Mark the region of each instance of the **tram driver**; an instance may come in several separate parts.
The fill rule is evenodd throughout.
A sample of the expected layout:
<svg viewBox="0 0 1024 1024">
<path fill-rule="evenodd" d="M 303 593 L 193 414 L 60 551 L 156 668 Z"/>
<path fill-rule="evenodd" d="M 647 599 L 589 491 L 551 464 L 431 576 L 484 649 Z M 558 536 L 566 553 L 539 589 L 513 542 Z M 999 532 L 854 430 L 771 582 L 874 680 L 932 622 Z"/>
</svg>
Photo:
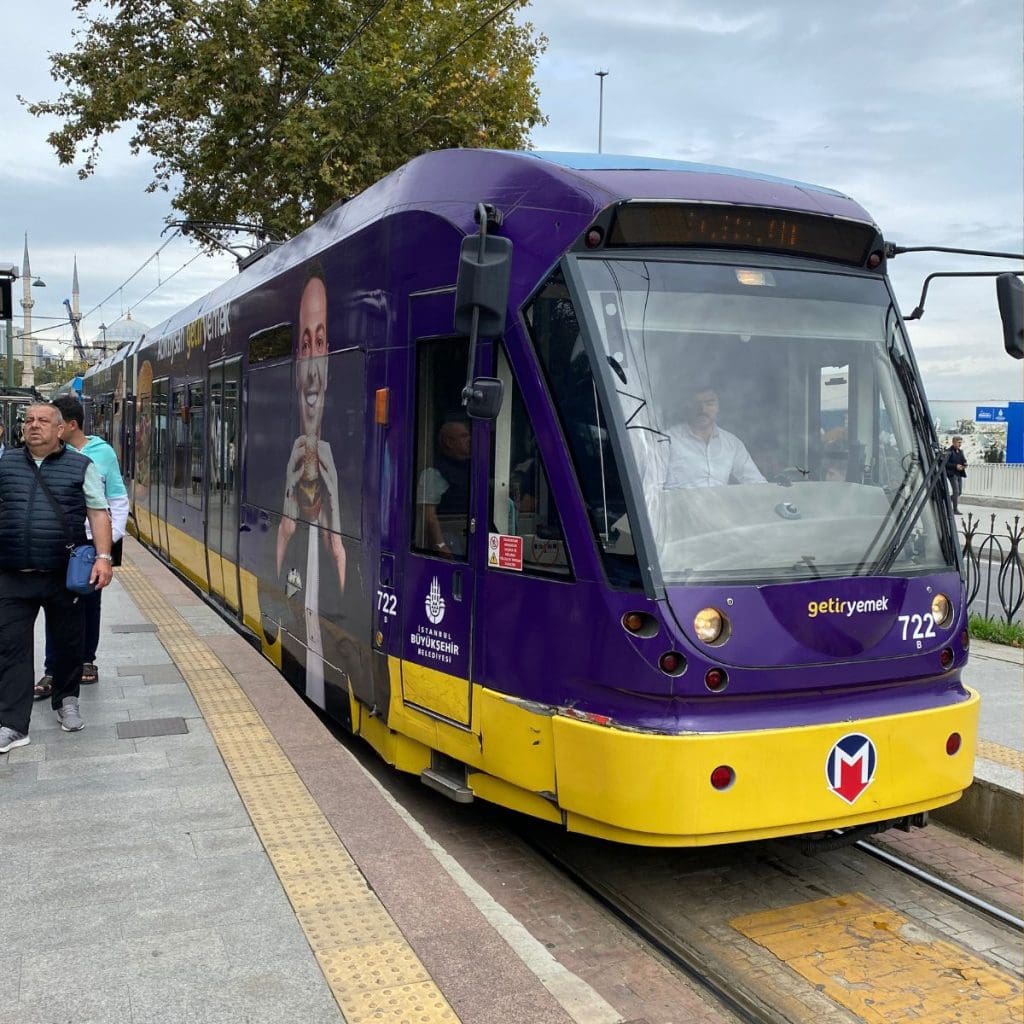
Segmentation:
<svg viewBox="0 0 1024 1024">
<path fill-rule="evenodd" d="M 460 418 L 450 418 L 440 427 L 434 464 L 424 469 L 418 481 L 417 502 L 420 511 L 424 543 L 429 550 L 443 557 L 464 557 L 466 553 L 466 524 L 469 506 L 471 439 L 470 423 Z"/>
<path fill-rule="evenodd" d="M 719 427 L 717 421 L 720 406 L 718 392 L 709 382 L 694 382 L 686 391 L 686 422 L 669 430 L 670 446 L 664 489 L 687 489 L 720 486 L 732 483 L 765 483 L 765 478 L 755 464 L 744 444 L 737 436 Z"/>
</svg>

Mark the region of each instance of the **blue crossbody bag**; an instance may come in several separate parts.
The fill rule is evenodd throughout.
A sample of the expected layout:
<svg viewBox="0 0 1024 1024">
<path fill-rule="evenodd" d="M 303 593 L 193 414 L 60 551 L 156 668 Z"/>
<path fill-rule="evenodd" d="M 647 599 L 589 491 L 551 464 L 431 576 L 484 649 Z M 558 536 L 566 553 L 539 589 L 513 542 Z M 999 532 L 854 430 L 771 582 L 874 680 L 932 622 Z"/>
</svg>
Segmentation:
<svg viewBox="0 0 1024 1024">
<path fill-rule="evenodd" d="M 75 546 L 65 519 L 64 513 L 34 461 L 30 462 L 40 484 L 52 505 L 65 534 L 69 558 L 66 576 L 66 588 L 71 592 L 82 595 L 92 594 L 95 590 L 89 581 L 96 558 L 96 548 L 90 543 Z"/>
</svg>

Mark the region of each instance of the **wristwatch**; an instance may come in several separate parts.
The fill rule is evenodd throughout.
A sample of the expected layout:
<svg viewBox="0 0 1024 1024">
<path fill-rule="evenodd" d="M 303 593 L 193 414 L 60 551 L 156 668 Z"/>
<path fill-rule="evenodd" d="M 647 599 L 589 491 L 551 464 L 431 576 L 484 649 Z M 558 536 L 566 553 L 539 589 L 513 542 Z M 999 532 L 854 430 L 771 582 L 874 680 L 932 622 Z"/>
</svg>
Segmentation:
<svg viewBox="0 0 1024 1024">
<path fill-rule="evenodd" d="M 112 562 L 112 554 L 97 554 L 96 559 L 105 561 Z"/>
</svg>

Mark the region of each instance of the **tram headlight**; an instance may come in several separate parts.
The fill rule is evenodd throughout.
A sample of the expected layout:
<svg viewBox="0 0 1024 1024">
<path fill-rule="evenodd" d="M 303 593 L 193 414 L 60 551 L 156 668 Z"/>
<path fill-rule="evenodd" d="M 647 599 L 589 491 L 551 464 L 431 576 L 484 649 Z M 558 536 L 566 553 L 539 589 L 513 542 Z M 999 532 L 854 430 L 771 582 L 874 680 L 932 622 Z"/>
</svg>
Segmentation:
<svg viewBox="0 0 1024 1024">
<path fill-rule="evenodd" d="M 931 604 L 931 614 L 936 625 L 943 627 L 947 625 L 952 617 L 952 605 L 948 598 L 942 594 L 936 594 L 933 598 Z"/>
<path fill-rule="evenodd" d="M 694 631 L 698 639 L 702 642 L 709 645 L 723 642 L 729 637 L 729 623 L 725 616 L 715 608 L 707 607 L 698 612 L 694 619 Z"/>
</svg>

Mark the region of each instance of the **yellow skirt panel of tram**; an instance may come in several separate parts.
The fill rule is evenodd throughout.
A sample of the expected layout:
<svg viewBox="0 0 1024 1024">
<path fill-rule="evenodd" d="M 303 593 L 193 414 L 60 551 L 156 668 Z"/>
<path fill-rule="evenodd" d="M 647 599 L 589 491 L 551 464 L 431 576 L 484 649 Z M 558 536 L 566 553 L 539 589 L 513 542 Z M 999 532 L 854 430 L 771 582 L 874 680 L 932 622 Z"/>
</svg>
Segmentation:
<svg viewBox="0 0 1024 1024">
<path fill-rule="evenodd" d="M 558 805 L 565 811 L 592 821 L 578 829 L 630 842 L 619 830 L 699 843 L 820 831 L 916 813 L 952 802 L 972 783 L 979 699 L 973 690 L 968 699 L 956 705 L 859 721 L 750 732 L 664 736 L 625 732 L 557 716 L 553 720 Z M 718 791 L 711 783 L 712 772 L 725 765 L 736 773 L 730 785 Z M 959 751 L 947 754 L 947 738 L 955 731 L 962 738 Z M 593 826 L 600 821 L 612 827 L 608 832 Z M 646 842 L 649 837 L 637 836 L 633 841 Z"/>
</svg>

